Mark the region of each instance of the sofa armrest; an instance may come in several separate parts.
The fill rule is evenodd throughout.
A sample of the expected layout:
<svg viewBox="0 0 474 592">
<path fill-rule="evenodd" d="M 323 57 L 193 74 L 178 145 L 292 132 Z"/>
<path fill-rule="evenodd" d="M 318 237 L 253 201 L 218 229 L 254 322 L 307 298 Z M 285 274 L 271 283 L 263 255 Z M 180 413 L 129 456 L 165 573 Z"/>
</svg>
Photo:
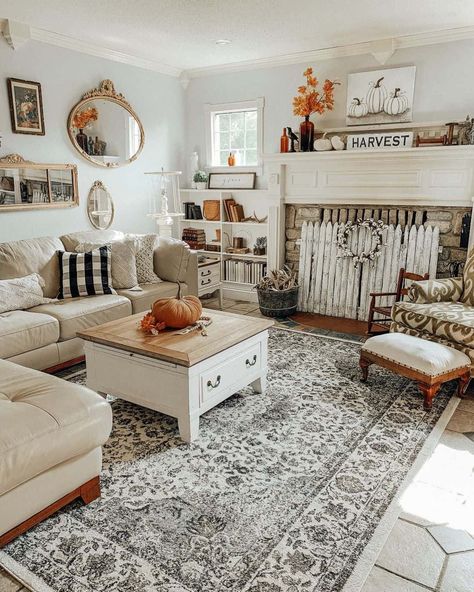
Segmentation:
<svg viewBox="0 0 474 592">
<path fill-rule="evenodd" d="M 185 280 L 184 280 L 188 288 L 187 293 L 190 295 L 198 296 L 198 252 L 191 249 L 186 273 Z"/>
<path fill-rule="evenodd" d="M 460 299 L 463 289 L 463 279 L 460 277 L 456 278 L 450 278 L 426 280 L 413 282 L 409 288 L 408 295 L 410 301 L 415 303 L 424 304 L 439 302 L 456 302 Z"/>
<path fill-rule="evenodd" d="M 191 254 L 189 247 L 185 242 L 167 237 L 159 237 L 157 246 L 154 251 L 154 269 L 158 276 L 163 280 L 177 283 L 186 281 L 187 270 Z"/>
</svg>

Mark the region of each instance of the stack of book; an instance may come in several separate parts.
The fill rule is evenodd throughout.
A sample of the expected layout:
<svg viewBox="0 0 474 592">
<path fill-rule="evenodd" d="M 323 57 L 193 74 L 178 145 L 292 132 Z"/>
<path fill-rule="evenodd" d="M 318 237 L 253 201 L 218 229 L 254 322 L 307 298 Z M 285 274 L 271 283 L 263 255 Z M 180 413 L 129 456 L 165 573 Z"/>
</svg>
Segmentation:
<svg viewBox="0 0 474 592">
<path fill-rule="evenodd" d="M 266 262 L 261 262 L 239 259 L 226 259 L 224 263 L 224 279 L 228 281 L 251 284 L 257 284 L 263 277 L 266 273 L 267 266 Z"/>
<path fill-rule="evenodd" d="M 204 229 L 188 228 L 184 228 L 182 235 L 182 240 L 188 244 L 192 249 L 204 249 L 206 245 L 206 237 Z"/>
<path fill-rule="evenodd" d="M 245 218 L 244 210 L 242 205 L 235 202 L 233 198 L 223 199 L 224 208 L 228 221 L 235 222 L 242 222 Z"/>
</svg>

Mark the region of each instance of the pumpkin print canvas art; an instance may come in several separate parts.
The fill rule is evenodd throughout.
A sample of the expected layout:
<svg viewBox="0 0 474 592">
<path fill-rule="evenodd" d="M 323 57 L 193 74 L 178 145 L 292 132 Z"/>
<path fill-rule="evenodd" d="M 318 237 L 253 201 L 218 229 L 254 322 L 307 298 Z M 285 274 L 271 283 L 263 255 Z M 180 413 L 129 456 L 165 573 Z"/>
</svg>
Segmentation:
<svg viewBox="0 0 474 592">
<path fill-rule="evenodd" d="M 359 125 L 410 122 L 413 118 L 413 104 L 416 66 L 402 67 L 349 74 L 348 78 L 347 95 L 346 122 L 349 125 Z"/>
</svg>

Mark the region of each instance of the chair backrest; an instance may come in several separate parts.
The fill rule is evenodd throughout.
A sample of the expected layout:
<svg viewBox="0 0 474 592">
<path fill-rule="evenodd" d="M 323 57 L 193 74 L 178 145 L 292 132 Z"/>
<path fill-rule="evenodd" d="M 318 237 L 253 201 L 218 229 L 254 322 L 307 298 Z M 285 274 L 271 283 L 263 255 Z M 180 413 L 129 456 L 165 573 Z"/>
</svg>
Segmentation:
<svg viewBox="0 0 474 592">
<path fill-rule="evenodd" d="M 404 268 L 400 268 L 397 286 L 396 302 L 402 299 L 402 296 L 407 296 L 409 288 L 405 284 L 406 280 L 413 281 L 421 281 L 429 279 L 429 273 L 425 273 L 424 275 L 414 273 L 406 271 Z"/>
</svg>

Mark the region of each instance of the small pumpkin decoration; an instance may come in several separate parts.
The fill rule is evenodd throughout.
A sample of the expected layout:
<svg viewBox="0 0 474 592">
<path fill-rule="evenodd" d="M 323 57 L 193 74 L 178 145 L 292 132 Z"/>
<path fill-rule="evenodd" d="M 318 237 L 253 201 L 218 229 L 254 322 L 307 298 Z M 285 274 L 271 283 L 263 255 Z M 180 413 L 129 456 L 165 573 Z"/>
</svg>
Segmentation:
<svg viewBox="0 0 474 592">
<path fill-rule="evenodd" d="M 367 115 L 369 110 L 367 103 L 360 100 L 359 98 L 355 97 L 352 101 L 350 105 L 348 110 L 348 114 L 350 117 L 354 117 L 358 118 L 363 117 Z"/>
<path fill-rule="evenodd" d="M 200 300 L 196 297 L 191 295 L 182 297 L 181 292 L 181 284 L 177 298 L 163 298 L 155 301 L 152 307 L 152 314 L 156 321 L 164 323 L 168 327 L 177 329 L 181 329 L 193 324 L 200 318 L 202 311 L 202 306 Z"/>
<path fill-rule="evenodd" d="M 314 141 L 314 149 L 317 151 L 327 151 L 332 150 L 332 144 L 330 139 L 326 138 L 326 131 L 321 138 Z"/>
<path fill-rule="evenodd" d="M 368 92 L 366 97 L 366 101 L 368 108 L 368 112 L 374 114 L 383 111 L 385 101 L 388 95 L 387 91 L 385 87 L 382 83 L 384 77 L 380 77 L 375 83 L 373 82 L 370 83 Z"/>
<path fill-rule="evenodd" d="M 404 93 L 400 94 L 400 88 L 395 88 L 394 92 L 390 93 L 390 97 L 387 98 L 384 103 L 384 111 L 389 115 L 398 115 L 404 113 L 409 108 L 407 96 Z"/>
<path fill-rule="evenodd" d="M 343 140 L 338 136 L 336 135 L 331 138 L 331 142 L 332 146 L 335 150 L 344 150 L 345 148 L 345 144 Z"/>
</svg>

